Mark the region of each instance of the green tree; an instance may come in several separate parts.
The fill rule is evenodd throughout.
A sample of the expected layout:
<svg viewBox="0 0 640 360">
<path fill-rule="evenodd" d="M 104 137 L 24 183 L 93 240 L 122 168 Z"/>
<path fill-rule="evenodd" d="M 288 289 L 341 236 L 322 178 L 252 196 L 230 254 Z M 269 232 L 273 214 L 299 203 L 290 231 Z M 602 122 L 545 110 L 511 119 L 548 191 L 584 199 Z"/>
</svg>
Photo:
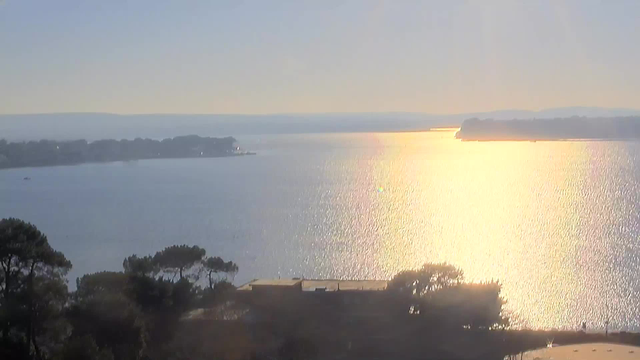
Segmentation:
<svg viewBox="0 0 640 360">
<path fill-rule="evenodd" d="M 72 337 L 67 340 L 59 353 L 55 358 L 57 360 L 114 360 L 114 356 L 109 349 L 100 349 L 93 338 L 88 335 L 84 335 L 86 336 Z"/>
<path fill-rule="evenodd" d="M 238 265 L 231 261 L 229 261 L 225 263 L 225 267 L 224 272 L 226 273 L 227 277 L 231 277 L 231 282 L 234 279 L 236 274 L 238 273 L 239 269 Z"/>
<path fill-rule="evenodd" d="M 204 254 L 204 250 L 197 247 L 179 246 L 173 246 L 159 252 L 153 258 L 148 256 L 140 257 L 133 255 L 125 259 L 123 263 L 126 279 L 124 294 L 140 309 L 146 332 L 146 344 L 143 354 L 154 359 L 161 359 L 166 357 L 167 353 L 166 347 L 172 340 L 179 325 L 180 318 L 194 303 L 197 288 L 188 279 L 198 280 L 195 276 L 190 276 L 189 271 L 198 265 Z M 163 273 L 181 274 L 181 278 L 176 281 L 164 278 Z"/>
<path fill-rule="evenodd" d="M 222 280 L 228 280 L 227 276 L 233 278 L 237 273 L 239 269 L 237 265 L 231 261 L 225 262 L 222 258 L 218 257 L 208 257 L 203 263 L 204 270 L 206 274 L 208 280 L 209 288 L 213 289 L 216 284 Z M 221 274 L 225 274 L 224 278 L 219 277 Z"/>
<path fill-rule="evenodd" d="M 489 282 L 487 283 L 462 283 L 436 291 L 427 301 L 428 305 L 426 315 L 433 318 L 439 318 L 441 322 L 445 322 L 450 326 L 461 327 L 465 327 L 473 329 L 488 329 L 496 327 L 503 327 L 508 325 L 508 319 L 504 317 L 502 312 L 505 301 L 500 297 L 501 285 L 497 282 Z"/>
<path fill-rule="evenodd" d="M 123 262 L 123 266 L 125 273 L 132 274 L 147 276 L 151 276 L 155 275 L 159 271 L 151 256 L 138 257 L 138 256 L 134 254 L 126 258 Z"/>
<path fill-rule="evenodd" d="M 206 254 L 205 250 L 197 246 L 179 245 L 174 245 L 156 253 L 153 258 L 153 262 L 164 272 L 168 273 L 179 274 L 179 279 L 181 280 L 185 278 L 185 273 L 189 271 L 202 261 Z"/>
<path fill-rule="evenodd" d="M 225 264 L 224 260 L 219 257 L 209 257 L 203 262 L 203 266 L 208 279 L 209 288 L 212 289 L 217 280 L 216 278 L 217 274 L 218 274 L 224 270 Z"/>
<path fill-rule="evenodd" d="M 73 297 L 76 302 L 86 302 L 92 299 L 102 297 L 105 295 L 121 294 L 125 288 L 127 283 L 127 277 L 123 272 L 104 271 L 91 274 L 88 274 L 76 279 L 76 290 Z"/>
<path fill-rule="evenodd" d="M 434 264 L 428 263 L 418 270 L 411 270 L 403 271 L 396 275 L 388 284 L 387 290 L 401 294 L 421 297 L 425 296 L 434 291 L 461 283 L 464 280 L 463 271 L 447 263 L 440 263 Z"/>
<path fill-rule="evenodd" d="M 18 219 L 9 218 L 0 220 L 0 287 L 2 291 L 0 295 L 0 320 L 4 348 L 21 348 L 23 353 L 19 357 L 42 359 L 50 353 L 56 343 L 53 339 L 61 333 L 61 311 L 67 299 L 66 283 L 64 277 L 72 265 L 61 252 L 56 251 L 49 245 L 47 237 L 33 225 Z M 18 359 L 17 354 L 12 355 Z"/>
<path fill-rule="evenodd" d="M 72 297 L 73 300 L 67 312 L 67 317 L 73 327 L 72 338 L 91 337 L 99 349 L 107 349 L 116 359 L 135 360 L 140 358 L 145 348 L 145 320 L 138 306 L 124 294 L 128 276 L 120 272 L 100 272 L 93 274 L 87 274 L 76 280 L 77 288 Z"/>
<path fill-rule="evenodd" d="M 506 325 L 509 321 L 501 314 L 504 301 L 500 296 L 501 286 L 498 282 L 482 283 L 463 283 L 463 271 L 449 264 L 441 263 L 438 264 L 426 264 L 420 269 L 399 272 L 389 283 L 387 289 L 392 295 L 396 307 L 402 312 L 420 316 L 428 320 L 429 324 L 457 328 L 464 327 L 478 329 L 487 329 Z"/>
<path fill-rule="evenodd" d="M 42 359 L 56 352 L 64 341 L 70 330 L 68 322 L 64 316 L 64 310 L 69 296 L 66 281 L 60 278 L 45 276 L 36 276 L 33 280 L 33 291 L 24 299 L 24 303 L 29 305 L 28 312 L 27 333 L 31 335 L 33 349 L 37 359 Z"/>
</svg>

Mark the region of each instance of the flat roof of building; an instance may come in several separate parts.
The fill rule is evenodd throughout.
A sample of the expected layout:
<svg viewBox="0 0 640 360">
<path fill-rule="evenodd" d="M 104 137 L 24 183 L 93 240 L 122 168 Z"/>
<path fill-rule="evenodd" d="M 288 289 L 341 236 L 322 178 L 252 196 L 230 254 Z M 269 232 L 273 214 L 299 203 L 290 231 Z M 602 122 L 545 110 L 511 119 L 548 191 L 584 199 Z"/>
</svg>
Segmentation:
<svg viewBox="0 0 640 360">
<path fill-rule="evenodd" d="M 295 286 L 301 283 L 303 281 L 300 279 L 255 279 L 250 282 L 239 287 L 238 290 L 251 290 L 253 286 L 279 286 L 288 287 Z"/>
<path fill-rule="evenodd" d="M 314 291 L 318 290 L 325 291 L 378 291 L 386 289 L 388 280 L 349 280 L 327 279 L 256 279 L 239 287 L 237 290 L 248 291 L 252 290 L 252 286 L 280 286 L 287 287 L 301 285 L 303 291 Z"/>
<path fill-rule="evenodd" d="M 312 279 L 310 280 L 303 280 L 302 287 L 304 291 L 314 291 L 317 289 L 323 289 L 326 291 L 376 291 L 385 290 L 387 286 L 387 280 L 320 280 Z"/>
</svg>

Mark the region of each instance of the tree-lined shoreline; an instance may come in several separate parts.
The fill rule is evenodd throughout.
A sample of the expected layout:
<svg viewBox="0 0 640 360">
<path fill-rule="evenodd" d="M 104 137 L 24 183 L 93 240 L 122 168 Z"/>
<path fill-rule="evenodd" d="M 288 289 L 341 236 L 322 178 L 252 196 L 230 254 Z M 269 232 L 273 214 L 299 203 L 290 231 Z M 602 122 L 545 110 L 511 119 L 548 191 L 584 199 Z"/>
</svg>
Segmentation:
<svg viewBox="0 0 640 360">
<path fill-rule="evenodd" d="M 158 140 L 137 138 L 133 140 L 99 140 L 91 142 L 84 140 L 62 141 L 45 140 L 24 142 L 9 142 L 0 139 L 0 169 L 68 165 L 75 165 L 86 163 L 125 161 L 152 159 L 185 158 L 204 158 L 252 155 L 253 153 L 240 151 L 236 139 L 232 137 L 217 138 L 211 137 L 202 137 L 195 135 L 190 135 Z"/>
</svg>

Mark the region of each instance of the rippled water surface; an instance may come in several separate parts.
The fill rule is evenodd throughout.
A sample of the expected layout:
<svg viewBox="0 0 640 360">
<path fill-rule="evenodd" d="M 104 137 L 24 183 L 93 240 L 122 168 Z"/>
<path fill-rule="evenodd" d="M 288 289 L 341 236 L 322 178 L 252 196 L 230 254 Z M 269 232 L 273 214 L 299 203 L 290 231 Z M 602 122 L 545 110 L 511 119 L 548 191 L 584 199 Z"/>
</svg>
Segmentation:
<svg viewBox="0 0 640 360">
<path fill-rule="evenodd" d="M 240 265 L 237 283 L 258 277 L 287 277 L 388 278 L 402 269 L 418 267 L 425 262 L 447 261 L 462 268 L 469 280 L 501 280 L 509 311 L 518 324 L 536 328 L 576 328 L 585 320 L 590 328 L 602 328 L 608 312 L 612 328 L 640 331 L 640 142 L 458 142 L 450 131 L 417 133 L 297 135 L 238 138 L 244 147 L 259 152 L 257 156 L 236 158 L 160 160 L 0 171 L 0 217 L 16 216 L 35 223 L 75 265 L 70 277 L 106 269 L 120 270 L 123 258 L 133 253 L 148 254 L 174 243 L 197 244 Z"/>
</svg>

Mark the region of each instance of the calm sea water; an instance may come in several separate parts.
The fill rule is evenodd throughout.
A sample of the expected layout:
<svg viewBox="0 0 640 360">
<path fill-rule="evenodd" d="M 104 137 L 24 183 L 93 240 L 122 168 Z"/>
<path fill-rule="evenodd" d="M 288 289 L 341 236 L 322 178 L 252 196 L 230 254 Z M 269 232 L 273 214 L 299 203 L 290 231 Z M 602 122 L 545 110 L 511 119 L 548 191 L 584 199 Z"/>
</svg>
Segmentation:
<svg viewBox="0 0 640 360">
<path fill-rule="evenodd" d="M 608 313 L 612 328 L 640 331 L 640 142 L 458 142 L 451 132 L 411 133 L 296 135 L 238 138 L 244 147 L 260 153 L 251 157 L 204 159 L 160 160 L 0 171 L 0 217 L 12 216 L 31 221 L 47 234 L 53 246 L 64 252 L 74 265 L 70 280 L 87 272 L 120 269 L 124 256 L 151 254 L 171 244 L 195 244 L 204 247 L 210 255 L 219 255 L 239 263 L 238 284 L 257 277 L 389 278 L 402 269 L 415 268 L 426 262 L 447 261 L 462 268 L 469 280 L 501 280 L 509 311 L 518 324 L 535 328 L 576 328 L 585 320 L 590 328 L 602 328 Z"/>
</svg>

